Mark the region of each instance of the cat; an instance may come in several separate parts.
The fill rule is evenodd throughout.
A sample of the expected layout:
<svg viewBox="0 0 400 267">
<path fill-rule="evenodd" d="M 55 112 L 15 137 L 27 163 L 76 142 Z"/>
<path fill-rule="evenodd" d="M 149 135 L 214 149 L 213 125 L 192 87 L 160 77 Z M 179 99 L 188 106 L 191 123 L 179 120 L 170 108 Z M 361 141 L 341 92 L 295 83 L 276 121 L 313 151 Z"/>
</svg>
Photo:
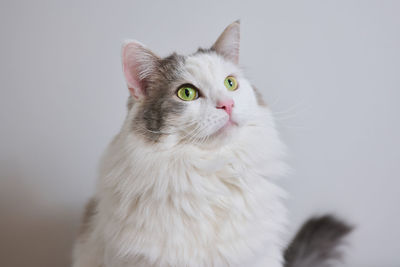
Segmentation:
<svg viewBox="0 0 400 267">
<path fill-rule="evenodd" d="M 270 110 L 255 87 L 247 80 L 239 65 L 240 23 L 236 21 L 229 25 L 209 49 L 201 49 L 190 55 L 185 56 L 174 53 L 168 57 L 160 58 L 138 41 L 128 41 L 122 47 L 122 65 L 130 95 L 128 101 L 128 113 L 121 130 L 111 143 L 101 161 L 100 174 L 95 195 L 88 204 L 80 232 L 74 248 L 73 267 L 182 266 L 254 266 L 281 267 L 298 261 L 299 250 L 293 245 L 284 256 L 287 212 L 282 200 L 286 193 L 275 184 L 276 179 L 286 174 L 285 147 L 280 139 Z"/>
</svg>

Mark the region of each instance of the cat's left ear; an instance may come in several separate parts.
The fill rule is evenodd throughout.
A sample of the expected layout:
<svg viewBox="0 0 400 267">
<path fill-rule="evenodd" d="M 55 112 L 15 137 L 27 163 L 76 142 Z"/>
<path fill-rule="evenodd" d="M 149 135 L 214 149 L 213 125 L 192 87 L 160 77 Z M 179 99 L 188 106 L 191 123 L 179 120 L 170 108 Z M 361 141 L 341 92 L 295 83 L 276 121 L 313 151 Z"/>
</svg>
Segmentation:
<svg viewBox="0 0 400 267">
<path fill-rule="evenodd" d="M 240 37 L 240 21 L 238 20 L 228 25 L 211 48 L 213 50 L 227 59 L 238 65 L 239 59 Z"/>
</svg>

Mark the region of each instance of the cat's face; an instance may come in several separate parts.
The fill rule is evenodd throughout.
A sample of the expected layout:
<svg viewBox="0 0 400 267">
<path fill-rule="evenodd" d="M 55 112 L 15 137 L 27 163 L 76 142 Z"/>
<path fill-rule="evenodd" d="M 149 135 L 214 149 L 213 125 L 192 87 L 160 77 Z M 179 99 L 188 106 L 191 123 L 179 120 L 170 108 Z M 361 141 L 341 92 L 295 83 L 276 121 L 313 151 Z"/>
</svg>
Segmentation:
<svg viewBox="0 0 400 267">
<path fill-rule="evenodd" d="M 239 48 L 239 23 L 235 22 L 226 29 L 211 49 L 207 50 L 201 50 L 189 56 L 182 56 L 175 54 L 163 59 L 158 58 L 150 51 L 137 42 L 131 42 L 124 45 L 123 56 L 124 70 L 131 96 L 132 130 L 141 135 L 149 141 L 156 142 L 167 142 L 174 144 L 192 143 L 201 146 L 217 146 L 221 145 L 234 136 L 252 119 L 258 108 L 257 98 L 253 88 L 243 75 L 237 64 Z"/>
</svg>

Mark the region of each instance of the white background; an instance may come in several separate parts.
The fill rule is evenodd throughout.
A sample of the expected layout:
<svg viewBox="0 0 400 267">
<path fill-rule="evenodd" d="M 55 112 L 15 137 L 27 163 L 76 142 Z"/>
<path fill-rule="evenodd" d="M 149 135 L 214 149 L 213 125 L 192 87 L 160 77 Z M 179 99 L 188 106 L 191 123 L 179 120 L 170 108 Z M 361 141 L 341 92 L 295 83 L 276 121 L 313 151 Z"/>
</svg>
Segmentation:
<svg viewBox="0 0 400 267">
<path fill-rule="evenodd" d="M 262 92 L 270 106 L 276 113 L 283 138 L 290 148 L 293 174 L 281 183 L 292 195 L 288 201 L 291 219 L 290 234 L 310 215 L 333 212 L 358 226 L 349 243 L 347 267 L 400 267 L 400 161 L 399 121 L 400 81 L 400 1 L 394 1 L 213 1 L 149 2 L 127 1 L 1 1 L 0 5 L 0 128 L 0 266 L 60 267 L 70 265 L 70 251 L 84 203 L 93 192 L 98 159 L 107 144 L 120 127 L 126 112 L 125 104 L 128 94 L 121 71 L 120 44 L 126 38 L 141 40 L 162 57 L 173 51 L 189 53 L 212 44 L 226 25 L 240 17 L 242 24 L 241 62 L 249 78 Z"/>
</svg>

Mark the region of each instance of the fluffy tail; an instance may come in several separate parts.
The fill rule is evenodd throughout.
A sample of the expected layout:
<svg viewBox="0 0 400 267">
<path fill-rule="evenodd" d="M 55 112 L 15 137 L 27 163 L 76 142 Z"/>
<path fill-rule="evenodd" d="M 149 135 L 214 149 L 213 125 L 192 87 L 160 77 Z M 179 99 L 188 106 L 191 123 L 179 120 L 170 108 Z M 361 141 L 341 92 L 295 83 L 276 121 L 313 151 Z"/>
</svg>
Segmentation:
<svg viewBox="0 0 400 267">
<path fill-rule="evenodd" d="M 342 260 L 342 254 L 339 248 L 342 243 L 344 237 L 351 232 L 352 227 L 332 216 L 328 215 L 325 216 L 312 218 L 305 223 L 299 231 L 286 250 L 284 256 L 286 262 L 284 267 L 329 267 L 336 260 Z"/>
</svg>

